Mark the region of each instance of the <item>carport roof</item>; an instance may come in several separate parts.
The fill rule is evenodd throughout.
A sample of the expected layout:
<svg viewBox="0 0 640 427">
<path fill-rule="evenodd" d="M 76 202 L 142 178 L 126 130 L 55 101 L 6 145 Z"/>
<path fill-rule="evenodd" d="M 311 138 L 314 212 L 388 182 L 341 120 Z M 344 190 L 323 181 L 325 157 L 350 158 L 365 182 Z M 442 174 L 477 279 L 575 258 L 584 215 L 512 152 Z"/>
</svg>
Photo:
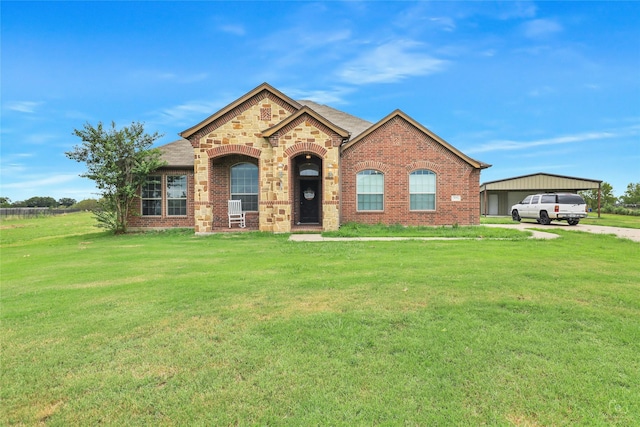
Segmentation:
<svg viewBox="0 0 640 427">
<path fill-rule="evenodd" d="M 598 189 L 603 180 L 573 177 L 546 173 L 537 173 L 487 182 L 480 185 L 480 191 L 491 190 L 510 190 L 514 191 L 521 190 L 540 190 L 544 189 L 553 190 L 570 190 L 579 191 L 593 189 Z"/>
</svg>

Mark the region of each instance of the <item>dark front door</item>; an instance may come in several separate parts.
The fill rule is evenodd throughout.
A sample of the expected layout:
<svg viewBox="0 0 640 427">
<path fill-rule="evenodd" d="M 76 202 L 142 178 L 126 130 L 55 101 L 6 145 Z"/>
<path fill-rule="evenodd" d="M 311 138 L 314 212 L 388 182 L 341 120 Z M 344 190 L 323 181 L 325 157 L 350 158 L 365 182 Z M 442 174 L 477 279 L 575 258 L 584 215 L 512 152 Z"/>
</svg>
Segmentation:
<svg viewBox="0 0 640 427">
<path fill-rule="evenodd" d="M 300 223 L 319 223 L 319 212 L 320 198 L 318 180 L 300 180 L 300 202 L 301 206 L 300 211 Z"/>
</svg>

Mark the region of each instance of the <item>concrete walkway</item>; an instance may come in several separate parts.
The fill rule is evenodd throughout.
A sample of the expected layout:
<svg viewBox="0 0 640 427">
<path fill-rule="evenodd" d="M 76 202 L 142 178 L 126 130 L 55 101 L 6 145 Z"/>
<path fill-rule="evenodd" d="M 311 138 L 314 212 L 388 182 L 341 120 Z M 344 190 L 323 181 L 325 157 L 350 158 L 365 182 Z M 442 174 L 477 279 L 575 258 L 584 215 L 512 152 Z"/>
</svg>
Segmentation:
<svg viewBox="0 0 640 427">
<path fill-rule="evenodd" d="M 579 224 L 575 226 L 570 226 L 565 223 L 553 223 L 547 227 L 536 223 L 522 222 L 523 223 L 505 224 L 484 224 L 484 226 L 517 229 L 531 231 L 533 239 L 553 239 L 561 236 L 552 232 L 538 231 L 542 228 L 549 228 L 550 231 L 557 229 L 586 232 L 600 234 L 612 234 L 618 237 L 640 242 L 640 229 L 635 229 Z M 343 237 L 324 237 L 320 234 L 292 234 L 289 239 L 290 241 L 315 242 L 345 241 L 388 241 L 411 240 L 473 240 L 474 238 L 421 237 L 357 237 L 353 238 Z M 532 230 L 534 228 L 539 230 Z"/>
</svg>

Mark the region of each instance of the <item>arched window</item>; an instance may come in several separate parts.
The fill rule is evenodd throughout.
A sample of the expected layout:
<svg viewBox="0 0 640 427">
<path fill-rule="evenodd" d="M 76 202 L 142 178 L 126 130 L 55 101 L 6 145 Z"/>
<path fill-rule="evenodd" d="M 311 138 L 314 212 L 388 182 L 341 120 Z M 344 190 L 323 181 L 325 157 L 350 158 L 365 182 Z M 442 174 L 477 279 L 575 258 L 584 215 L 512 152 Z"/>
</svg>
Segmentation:
<svg viewBox="0 0 640 427">
<path fill-rule="evenodd" d="M 256 165 L 249 163 L 240 163 L 231 167 L 231 189 L 230 191 L 232 200 L 242 200 L 242 211 L 258 211 L 258 168 Z"/>
<path fill-rule="evenodd" d="M 299 166 L 299 176 L 315 177 L 319 176 L 319 165 L 312 163 L 304 163 Z"/>
<path fill-rule="evenodd" d="M 410 175 L 409 183 L 410 199 L 410 210 L 435 210 L 436 180 L 436 175 L 433 171 L 424 169 L 414 171 Z"/>
<path fill-rule="evenodd" d="M 384 207 L 384 176 L 382 172 L 375 170 L 363 170 L 357 174 L 356 178 L 357 208 L 358 211 L 382 211 Z"/>
</svg>

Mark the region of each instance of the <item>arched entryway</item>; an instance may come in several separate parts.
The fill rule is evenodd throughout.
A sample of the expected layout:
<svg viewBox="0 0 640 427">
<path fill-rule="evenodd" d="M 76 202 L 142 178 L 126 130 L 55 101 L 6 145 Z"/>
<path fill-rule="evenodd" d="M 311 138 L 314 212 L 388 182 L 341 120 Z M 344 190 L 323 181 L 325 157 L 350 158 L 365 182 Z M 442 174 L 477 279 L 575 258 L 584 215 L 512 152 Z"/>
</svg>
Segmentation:
<svg viewBox="0 0 640 427">
<path fill-rule="evenodd" d="M 293 158 L 294 200 L 294 225 L 322 225 L 322 196 L 323 192 L 322 183 L 322 159 L 311 153 L 304 153 Z"/>
</svg>

